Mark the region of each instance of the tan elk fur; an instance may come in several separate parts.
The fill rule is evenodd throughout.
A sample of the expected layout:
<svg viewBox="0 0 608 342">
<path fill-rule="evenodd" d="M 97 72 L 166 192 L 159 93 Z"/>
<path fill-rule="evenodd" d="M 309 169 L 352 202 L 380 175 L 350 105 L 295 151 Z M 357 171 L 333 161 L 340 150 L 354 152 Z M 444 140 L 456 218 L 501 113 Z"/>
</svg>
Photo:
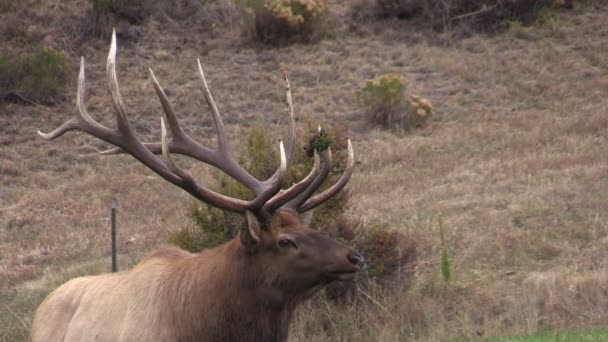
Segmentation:
<svg viewBox="0 0 608 342">
<path fill-rule="evenodd" d="M 130 271 L 78 278 L 70 281 L 50 294 L 37 311 L 32 330 L 32 341 L 199 341 L 283 341 L 287 339 L 288 326 L 296 304 L 331 279 L 311 279 L 301 278 L 290 283 L 291 274 L 285 274 L 295 267 L 284 264 L 273 255 L 262 250 L 272 241 L 260 241 L 256 257 L 252 257 L 238 237 L 218 247 L 195 255 L 175 248 L 163 248 L 150 255 Z M 353 250 L 302 226 L 295 212 L 280 210 L 270 227 L 271 236 L 288 233 L 299 238 L 301 252 L 318 254 L 322 259 L 324 252 L 337 256 Z M 311 233 L 312 241 L 304 242 Z M 348 261 L 345 256 L 338 260 Z"/>
</svg>

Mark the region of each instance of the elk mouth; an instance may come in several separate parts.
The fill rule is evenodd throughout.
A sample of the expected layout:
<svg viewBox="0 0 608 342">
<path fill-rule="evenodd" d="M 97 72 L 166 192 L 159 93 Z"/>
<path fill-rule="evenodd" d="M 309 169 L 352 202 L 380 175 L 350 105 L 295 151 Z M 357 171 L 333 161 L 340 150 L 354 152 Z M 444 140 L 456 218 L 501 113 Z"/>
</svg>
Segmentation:
<svg viewBox="0 0 608 342">
<path fill-rule="evenodd" d="M 346 281 L 354 279 L 356 275 L 357 271 L 351 271 L 347 272 L 333 272 L 329 273 L 329 277 L 333 280 L 342 281 Z"/>
<path fill-rule="evenodd" d="M 357 272 L 364 267 L 365 262 L 365 258 L 360 254 L 354 251 L 352 251 L 348 254 L 347 258 L 349 262 L 348 264 L 335 265 L 331 266 L 327 269 L 326 276 L 332 281 L 347 281 L 351 280 L 355 278 Z"/>
<path fill-rule="evenodd" d="M 354 279 L 359 269 L 360 268 L 351 268 L 353 269 L 341 270 L 331 270 L 326 273 L 327 278 L 331 281 L 348 281 Z"/>
</svg>

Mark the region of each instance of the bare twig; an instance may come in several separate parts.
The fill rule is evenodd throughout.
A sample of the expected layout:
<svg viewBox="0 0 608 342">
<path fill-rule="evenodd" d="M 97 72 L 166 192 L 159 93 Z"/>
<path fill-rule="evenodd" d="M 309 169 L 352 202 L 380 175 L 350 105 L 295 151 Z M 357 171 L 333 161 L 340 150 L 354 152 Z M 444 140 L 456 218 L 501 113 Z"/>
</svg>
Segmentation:
<svg viewBox="0 0 608 342">
<path fill-rule="evenodd" d="M 391 316 L 393 316 L 392 315 L 388 309 L 372 297 L 364 291 L 358 286 L 357 287 L 358 292 L 359 292 L 365 296 L 371 301 Z"/>
<path fill-rule="evenodd" d="M 453 17 L 449 20 L 459 20 L 478 15 L 483 14 L 489 12 L 493 10 L 497 7 L 497 5 L 494 5 L 490 6 L 485 6 L 478 10 L 465 14 L 454 17 Z"/>
</svg>

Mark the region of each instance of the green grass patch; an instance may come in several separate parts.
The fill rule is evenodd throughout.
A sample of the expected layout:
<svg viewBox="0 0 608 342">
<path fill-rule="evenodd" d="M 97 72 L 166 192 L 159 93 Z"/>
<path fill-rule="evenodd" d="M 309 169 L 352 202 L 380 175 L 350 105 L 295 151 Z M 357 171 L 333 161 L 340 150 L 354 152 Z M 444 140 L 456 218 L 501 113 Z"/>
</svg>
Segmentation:
<svg viewBox="0 0 608 342">
<path fill-rule="evenodd" d="M 486 339 L 482 340 L 485 342 L 585 342 L 608 341 L 608 329 L 590 329 L 590 330 L 563 332 L 549 332 L 541 333 L 536 335 L 524 336 L 501 337 Z"/>
</svg>

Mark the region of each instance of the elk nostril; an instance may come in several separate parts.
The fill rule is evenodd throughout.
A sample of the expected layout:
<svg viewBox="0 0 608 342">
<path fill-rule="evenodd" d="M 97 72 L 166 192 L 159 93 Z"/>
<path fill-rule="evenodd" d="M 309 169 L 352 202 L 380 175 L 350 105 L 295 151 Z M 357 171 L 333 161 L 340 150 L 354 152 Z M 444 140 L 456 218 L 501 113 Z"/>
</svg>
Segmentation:
<svg viewBox="0 0 608 342">
<path fill-rule="evenodd" d="M 360 254 L 356 252 L 350 252 L 347 257 L 351 264 L 359 268 L 361 268 L 365 262 L 365 258 Z"/>
</svg>

